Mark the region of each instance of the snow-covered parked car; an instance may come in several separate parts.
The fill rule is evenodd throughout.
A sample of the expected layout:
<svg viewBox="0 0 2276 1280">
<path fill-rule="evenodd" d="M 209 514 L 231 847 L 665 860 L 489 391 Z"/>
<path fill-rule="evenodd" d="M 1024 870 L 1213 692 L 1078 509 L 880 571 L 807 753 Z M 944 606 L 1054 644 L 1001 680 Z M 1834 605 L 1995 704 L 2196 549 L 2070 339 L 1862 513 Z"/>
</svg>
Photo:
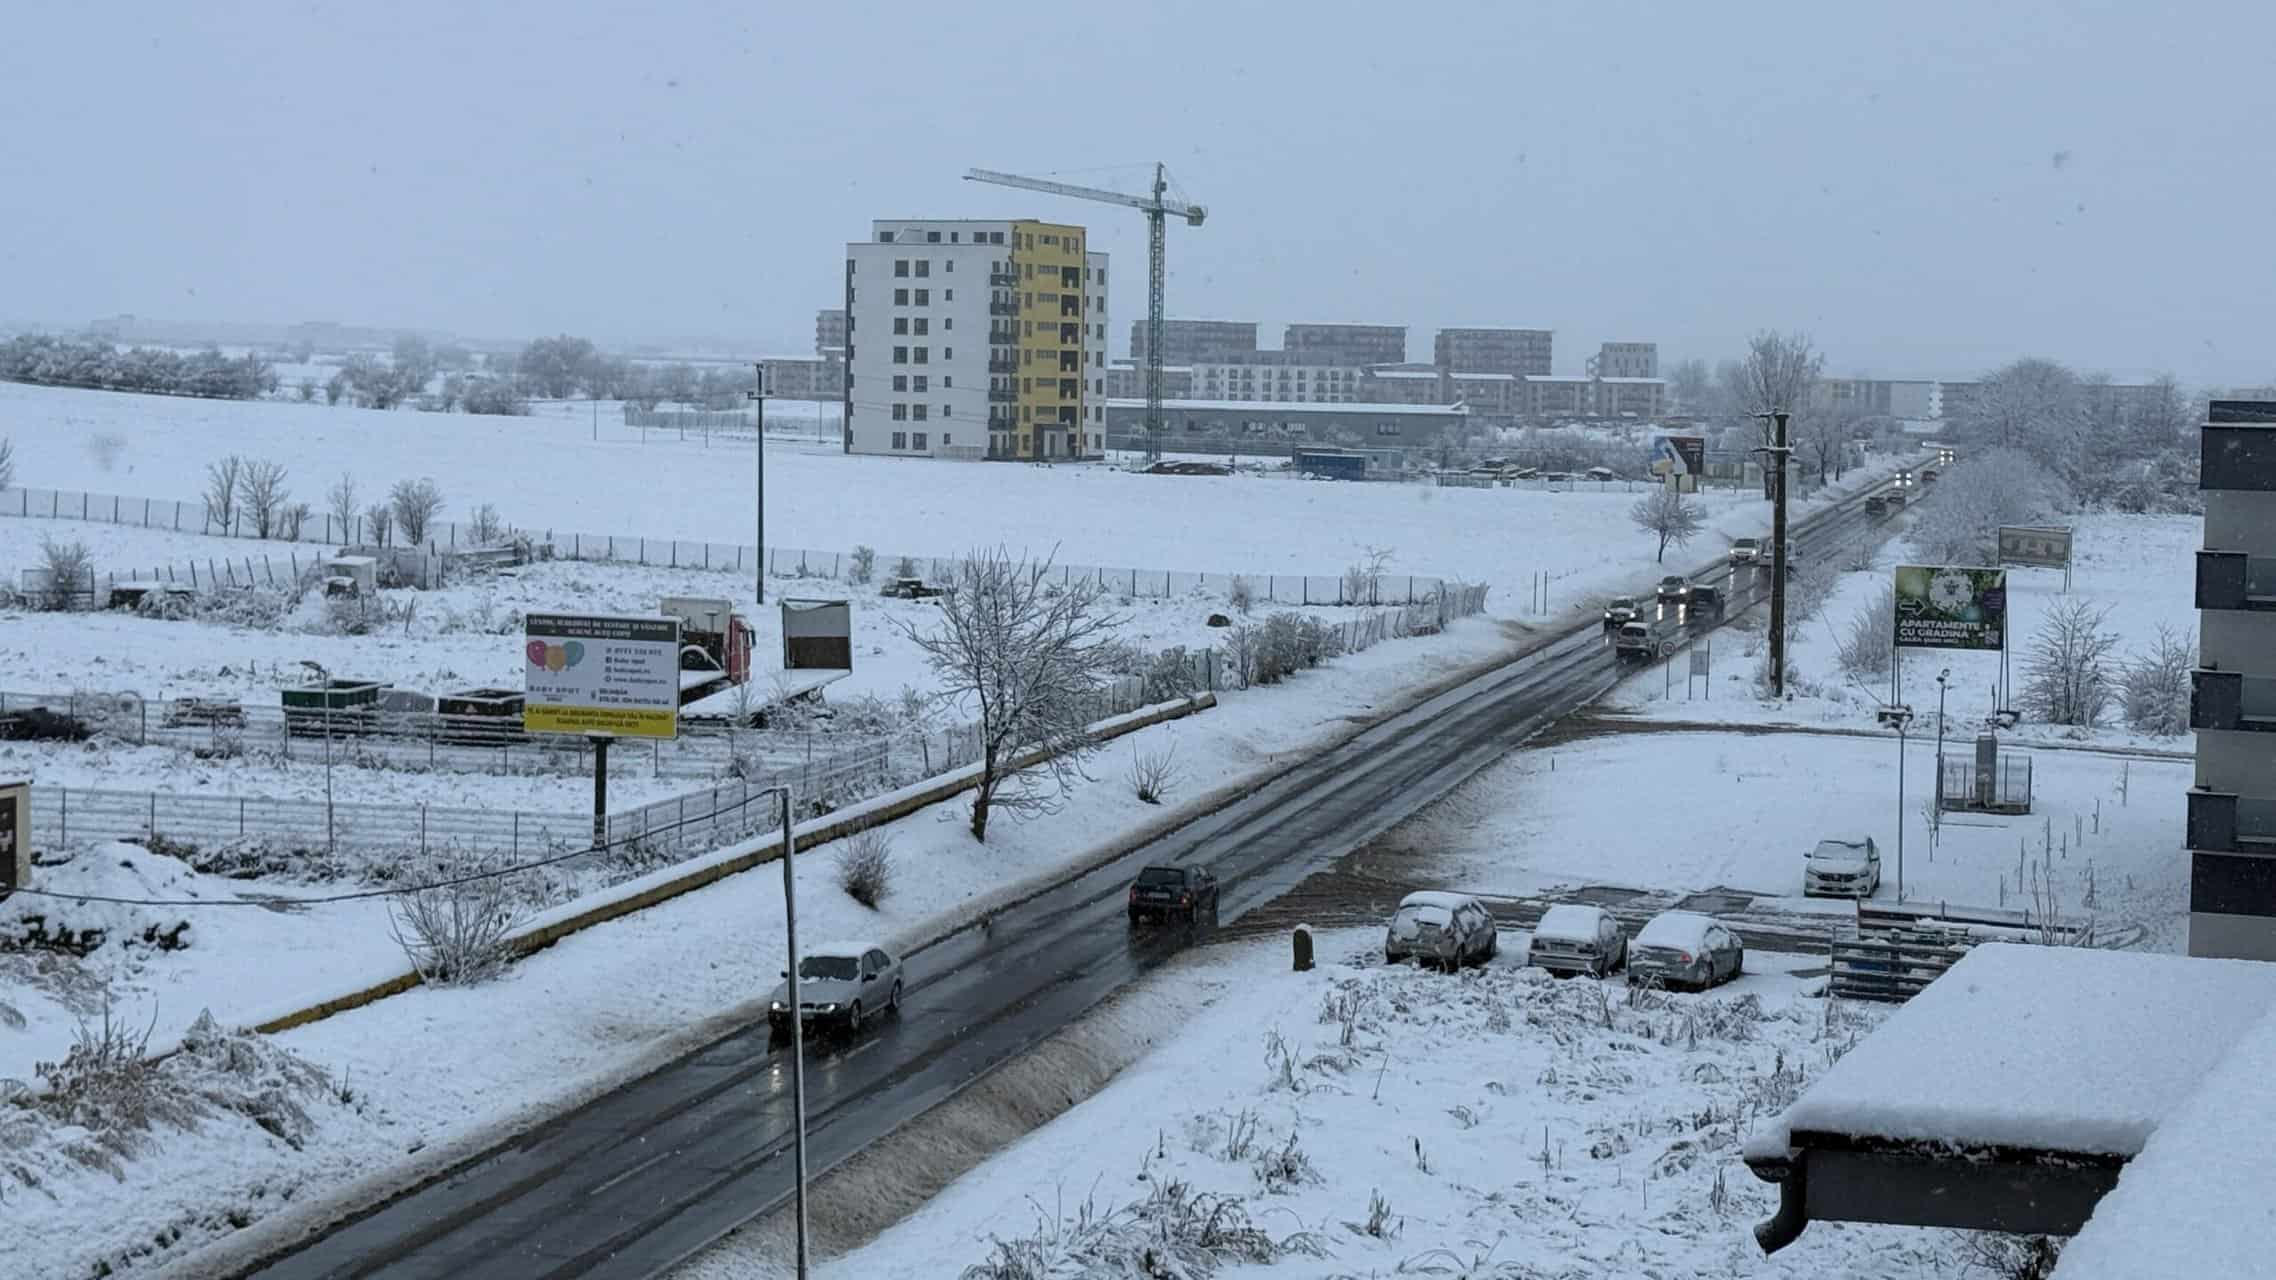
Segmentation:
<svg viewBox="0 0 2276 1280">
<path fill-rule="evenodd" d="M 898 1011 L 903 987 L 902 963 L 881 945 L 865 942 L 837 942 L 816 947 L 800 958 L 799 971 L 799 1004 L 806 1024 L 827 1024 L 851 1033 L 858 1030 L 871 1015 Z M 787 972 L 771 993 L 768 1006 L 769 1029 L 773 1038 L 787 1037 L 790 1029 Z"/>
<path fill-rule="evenodd" d="M 1634 985 L 1656 980 L 1662 987 L 1703 990 L 1743 973 L 1744 948 L 1734 932 L 1710 915 L 1683 911 L 1666 911 L 1654 917 L 1631 939 L 1627 959 L 1627 982 Z"/>
<path fill-rule="evenodd" d="M 1549 907 L 1533 930 L 1528 953 L 1528 964 L 1562 975 L 1589 973 L 1601 978 L 1619 968 L 1626 962 L 1628 945 L 1625 930 L 1610 912 L 1599 906 L 1567 903 Z"/>
<path fill-rule="evenodd" d="M 1498 954 L 1498 933 L 1492 913 L 1481 901 L 1468 895 L 1441 891 L 1416 891 L 1403 898 L 1387 927 L 1385 942 L 1386 962 L 1397 963 L 1410 960 L 1453 970 L 1472 963 L 1484 964 Z"/>
<path fill-rule="evenodd" d="M 1805 857 L 1804 890 L 1806 896 L 1827 896 L 1869 898 L 1877 892 L 1881 882 L 1881 864 L 1875 841 L 1869 836 L 1854 840 L 1827 839 L 1819 841 Z"/>
</svg>

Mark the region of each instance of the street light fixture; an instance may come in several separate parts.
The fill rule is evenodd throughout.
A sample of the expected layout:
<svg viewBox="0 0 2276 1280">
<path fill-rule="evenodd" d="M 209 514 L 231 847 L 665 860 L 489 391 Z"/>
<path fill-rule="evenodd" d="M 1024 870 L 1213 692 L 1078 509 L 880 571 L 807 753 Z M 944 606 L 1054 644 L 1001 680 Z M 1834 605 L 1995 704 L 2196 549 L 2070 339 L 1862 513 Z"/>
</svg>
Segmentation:
<svg viewBox="0 0 2276 1280">
<path fill-rule="evenodd" d="M 1880 725 L 1896 728 L 1900 745 L 1897 802 L 1897 838 L 1896 843 L 1898 882 L 1898 903 L 1902 903 L 1904 898 L 1905 752 L 1906 730 L 1915 715 L 1907 705 L 1884 706 L 1876 711 Z"/>
<path fill-rule="evenodd" d="M 1936 828 L 1940 833 L 1942 805 L 1942 784 L 1944 760 L 1944 739 L 1946 696 L 1951 673 L 1948 667 L 1940 670 L 1937 680 L 1939 691 L 1939 707 L 1937 721 L 1936 773 L 1933 793 L 1935 797 L 1934 811 Z M 1931 858 L 1933 862 L 1933 841 Z"/>
</svg>

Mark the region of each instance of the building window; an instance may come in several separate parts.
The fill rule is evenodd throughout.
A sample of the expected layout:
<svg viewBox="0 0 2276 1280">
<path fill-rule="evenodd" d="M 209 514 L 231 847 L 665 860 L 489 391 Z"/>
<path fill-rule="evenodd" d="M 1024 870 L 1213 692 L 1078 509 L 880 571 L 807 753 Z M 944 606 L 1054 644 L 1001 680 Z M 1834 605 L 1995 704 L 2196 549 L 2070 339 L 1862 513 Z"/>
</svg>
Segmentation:
<svg viewBox="0 0 2276 1280">
<path fill-rule="evenodd" d="M 940 418 L 947 418 L 952 417 L 952 406 L 944 402 L 940 407 Z"/>
<path fill-rule="evenodd" d="M 909 291 L 905 288 L 896 288 L 894 292 L 893 301 L 894 306 L 903 306 L 908 305 Z"/>
<path fill-rule="evenodd" d="M 915 335 L 922 336 L 928 333 L 929 320 L 923 316 L 915 319 L 913 331 Z"/>
<path fill-rule="evenodd" d="M 880 243 L 893 243 L 895 233 L 891 231 L 883 231 L 878 234 L 878 239 Z"/>
<path fill-rule="evenodd" d="M 907 277 L 910 273 L 910 262 L 906 259 L 896 259 L 894 273 L 895 277 Z"/>
<path fill-rule="evenodd" d="M 921 402 L 910 406 L 910 415 L 913 420 L 921 421 L 926 420 L 929 406 Z"/>
<path fill-rule="evenodd" d="M 938 231 L 931 231 L 927 233 L 927 240 L 931 243 L 938 243 L 941 239 L 941 233 Z"/>
<path fill-rule="evenodd" d="M 914 348 L 914 363 L 928 363 L 928 358 L 929 348 L 921 346 Z"/>
<path fill-rule="evenodd" d="M 919 394 L 928 391 L 928 378 L 924 375 L 915 375 L 912 382 L 912 389 Z"/>
<path fill-rule="evenodd" d="M 892 389 L 896 392 L 906 392 L 908 379 L 906 375 L 892 375 Z"/>
<path fill-rule="evenodd" d="M 942 435 L 942 443 L 943 447 L 948 447 L 952 445 L 952 436 L 944 432 Z"/>
<path fill-rule="evenodd" d="M 927 433 L 921 432 L 912 433 L 911 446 L 914 450 L 922 451 L 927 449 Z"/>
<path fill-rule="evenodd" d="M 954 296 L 954 292 L 952 288 L 944 291 L 944 302 L 953 302 Z"/>
<path fill-rule="evenodd" d="M 1379 421 L 1376 425 L 1376 433 L 1380 436 L 1395 436 L 1401 434 L 1401 427 L 1399 423 L 1391 421 Z"/>
<path fill-rule="evenodd" d="M 894 432 L 891 436 L 891 448 L 895 450 L 904 450 L 906 446 L 906 432 Z"/>
<path fill-rule="evenodd" d="M 944 375 L 942 382 L 944 388 L 953 388 L 953 375 Z M 952 355 L 947 358 L 952 358 Z"/>
<path fill-rule="evenodd" d="M 944 347 L 944 361 L 953 361 L 953 347 Z"/>
<path fill-rule="evenodd" d="M 921 306 L 929 305 L 929 290 L 925 289 L 916 289 L 914 297 L 914 305 Z"/>
<path fill-rule="evenodd" d="M 908 346 L 894 346 L 892 363 L 899 364 L 908 364 Z"/>
<path fill-rule="evenodd" d="M 915 276 L 921 278 L 929 277 L 929 259 L 917 259 L 915 263 Z"/>
<path fill-rule="evenodd" d="M 891 419 L 897 421 L 907 420 L 907 406 L 902 403 L 896 403 L 891 406 Z"/>
<path fill-rule="evenodd" d="M 895 316 L 894 321 L 894 327 L 893 332 L 897 335 L 906 335 L 909 331 L 908 321 L 907 317 Z"/>
</svg>

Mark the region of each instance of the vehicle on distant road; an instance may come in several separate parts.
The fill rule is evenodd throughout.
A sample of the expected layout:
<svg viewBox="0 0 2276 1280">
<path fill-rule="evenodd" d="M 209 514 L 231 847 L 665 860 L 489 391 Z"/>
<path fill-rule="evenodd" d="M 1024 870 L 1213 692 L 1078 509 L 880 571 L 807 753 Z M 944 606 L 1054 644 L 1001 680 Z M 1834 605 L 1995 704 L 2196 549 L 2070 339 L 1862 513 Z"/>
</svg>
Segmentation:
<svg viewBox="0 0 2276 1280">
<path fill-rule="evenodd" d="M 1733 564 L 1750 564 L 1756 561 L 1762 548 L 1759 539 L 1749 537 L 1734 539 L 1728 551 L 1729 562 Z"/>
<path fill-rule="evenodd" d="M 1877 493 L 1868 497 L 1864 504 L 1864 508 L 1867 514 L 1877 517 L 1885 516 L 1890 509 L 1888 495 Z"/>
<path fill-rule="evenodd" d="M 1605 631 L 1613 631 L 1623 624 L 1637 619 L 1644 611 L 1639 601 L 1632 597 L 1620 596 L 1610 600 L 1603 612 L 1603 623 Z"/>
<path fill-rule="evenodd" d="M 1656 599 L 1662 603 L 1679 603 L 1686 597 L 1691 589 L 1691 582 L 1682 574 L 1669 574 L 1660 579 L 1656 589 Z"/>
<path fill-rule="evenodd" d="M 1881 862 L 1875 841 L 1869 836 L 1854 840 L 1827 839 L 1819 841 L 1805 857 L 1804 895 L 1869 898 L 1876 894 L 1881 882 Z"/>
<path fill-rule="evenodd" d="M 1454 970 L 1469 964 L 1483 964 L 1498 955 L 1498 930 L 1491 912 L 1481 901 L 1467 894 L 1438 891 L 1416 891 L 1404 897 L 1387 925 L 1384 954 L 1388 963 L 1414 962 Z"/>
<path fill-rule="evenodd" d="M 1700 584 L 1691 587 L 1682 607 L 1682 618 L 1685 625 L 1696 632 L 1720 623 L 1724 617 L 1727 603 L 1721 590 L 1714 585 Z"/>
<path fill-rule="evenodd" d="M 1665 617 L 1622 624 L 1615 633 L 1614 645 L 1616 659 L 1624 663 L 1644 663 L 1654 659 L 1672 657 L 1679 646 L 1685 629 L 1679 618 Z"/>
<path fill-rule="evenodd" d="M 1549 907 L 1533 930 L 1528 951 L 1528 963 L 1564 977 L 1585 972 L 1601 978 L 1622 967 L 1627 961 L 1628 943 L 1624 928 L 1609 911 L 1595 905 L 1567 903 Z"/>
<path fill-rule="evenodd" d="M 1744 948 L 1734 932 L 1710 915 L 1684 911 L 1666 911 L 1654 917 L 1632 938 L 1627 955 L 1627 983 L 1638 986 L 1655 981 L 1664 988 L 1701 991 L 1743 973 Z"/>
<path fill-rule="evenodd" d="M 863 942 L 838 942 L 815 947 L 799 959 L 799 1012 L 804 1023 L 827 1025 L 850 1034 L 858 1030 L 870 1015 L 898 1011 L 903 987 L 902 963 L 879 944 Z M 768 1010 L 770 1038 L 779 1039 L 789 1036 L 790 1016 L 787 970 L 770 995 Z"/>
<path fill-rule="evenodd" d="M 1219 905 L 1220 887 L 1212 872 L 1201 866 L 1158 865 L 1144 868 L 1128 890 L 1127 907 L 1129 920 L 1134 925 L 1145 921 L 1182 919 L 1189 924 L 1215 920 Z"/>
</svg>

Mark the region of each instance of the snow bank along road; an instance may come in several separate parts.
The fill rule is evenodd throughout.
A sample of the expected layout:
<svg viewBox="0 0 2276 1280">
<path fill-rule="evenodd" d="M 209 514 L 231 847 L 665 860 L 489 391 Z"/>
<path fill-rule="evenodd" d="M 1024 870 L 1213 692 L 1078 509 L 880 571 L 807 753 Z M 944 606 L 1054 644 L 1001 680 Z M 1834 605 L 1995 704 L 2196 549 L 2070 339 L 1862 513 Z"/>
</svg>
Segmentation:
<svg viewBox="0 0 2276 1280">
<path fill-rule="evenodd" d="M 807 1080 L 811 1170 L 819 1175 L 957 1092 L 993 1067 L 1024 1051 L 1175 952 L 1187 938 L 1124 927 L 1124 888 L 1141 864 L 1206 861 L 1222 878 L 1227 920 L 1281 895 L 1345 851 L 1408 817 L 1561 716 L 1598 698 L 1623 678 L 1593 616 L 1553 642 L 1379 722 L 1287 770 L 1226 807 L 1196 818 L 1111 862 L 908 957 L 904 1008 L 851 1041 L 810 1040 Z M 275 1280 L 327 1277 L 643 1278 L 655 1276 L 792 1196 L 789 1073 L 784 1051 L 770 1051 L 763 1025 L 734 1034 L 512 1140 L 245 1273 Z M 1863 511 L 1867 489 L 1795 526 L 1798 557 L 1826 558 L 1879 523 Z M 1695 581 L 1731 579 L 1731 618 L 1768 593 L 1765 572 L 1732 573 L 1720 560 L 1693 573 Z"/>
</svg>

